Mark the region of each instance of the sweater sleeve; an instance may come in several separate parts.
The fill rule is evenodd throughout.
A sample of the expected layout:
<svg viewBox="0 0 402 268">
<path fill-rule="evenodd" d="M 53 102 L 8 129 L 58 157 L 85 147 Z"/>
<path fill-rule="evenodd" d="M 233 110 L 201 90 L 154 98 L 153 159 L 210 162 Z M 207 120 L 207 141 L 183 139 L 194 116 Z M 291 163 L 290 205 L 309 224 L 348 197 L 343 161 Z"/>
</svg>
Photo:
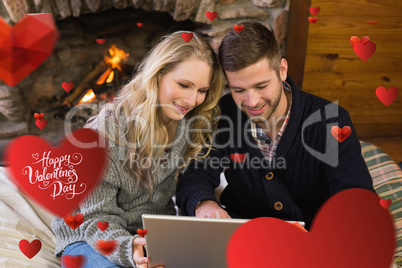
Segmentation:
<svg viewBox="0 0 402 268">
<path fill-rule="evenodd" d="M 347 111 L 340 107 L 340 114 L 336 125 L 341 129 L 346 126 L 350 126 L 351 130 L 351 135 L 342 142 L 335 141 L 326 151 L 335 152 L 334 146 L 338 146 L 338 156 L 338 164 L 334 166 L 325 165 L 325 173 L 330 189 L 330 194 L 333 195 L 343 190 L 353 188 L 360 188 L 369 190 L 375 192 L 372 179 L 365 162 L 361 154 L 361 146 L 350 117 Z M 332 136 L 330 132 L 326 134 Z"/>
<path fill-rule="evenodd" d="M 113 160 L 109 158 L 109 165 L 104 175 L 102 182 L 80 207 L 80 211 L 84 216 L 84 223 L 80 226 L 84 233 L 85 241 L 92 247 L 99 252 L 96 246 L 98 240 L 116 241 L 119 247 L 110 255 L 105 255 L 109 260 L 119 265 L 126 267 L 136 267 L 133 258 L 133 249 L 132 244 L 134 237 L 131 233 L 126 230 L 127 224 L 124 215 L 125 211 L 117 205 L 117 195 L 121 185 L 122 175 L 117 165 Z M 105 231 L 101 231 L 97 226 L 97 222 L 108 222 L 109 226 Z"/>
</svg>

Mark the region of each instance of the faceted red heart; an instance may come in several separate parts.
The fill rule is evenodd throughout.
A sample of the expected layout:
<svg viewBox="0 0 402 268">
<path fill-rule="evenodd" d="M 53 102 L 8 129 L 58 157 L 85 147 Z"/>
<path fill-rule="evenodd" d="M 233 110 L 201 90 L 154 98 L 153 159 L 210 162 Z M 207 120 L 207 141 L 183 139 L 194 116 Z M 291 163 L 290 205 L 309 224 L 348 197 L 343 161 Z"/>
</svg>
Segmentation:
<svg viewBox="0 0 402 268">
<path fill-rule="evenodd" d="M 39 114 L 37 113 L 34 114 L 35 119 L 40 120 L 42 120 L 44 117 L 44 113 Z"/>
<path fill-rule="evenodd" d="M 378 98 L 384 105 L 388 106 L 394 102 L 398 96 L 399 92 L 398 88 L 396 87 L 392 87 L 387 90 L 386 88 L 381 86 L 376 89 L 376 94 Z"/>
<path fill-rule="evenodd" d="M 52 53 L 59 35 L 58 31 L 51 14 L 45 13 L 41 14 L 27 14 L 13 27 L 9 26 L 0 16 L 0 79 L 10 86 L 15 86 L 23 79 L 42 64 Z"/>
<path fill-rule="evenodd" d="M 79 268 L 83 267 L 86 261 L 86 259 L 84 255 L 74 255 L 76 256 L 68 255 L 62 255 L 61 261 L 63 266 L 64 266 L 67 268 Z"/>
<path fill-rule="evenodd" d="M 227 249 L 227 262 L 229 268 L 257 267 L 304 268 L 320 268 L 361 267 L 368 268 L 391 267 L 395 248 L 395 233 L 392 216 L 389 211 L 380 206 L 378 195 L 370 191 L 362 189 L 348 189 L 340 192 L 329 199 L 319 210 L 314 219 L 309 232 L 305 232 L 285 221 L 275 218 L 256 218 L 241 225 L 230 238 Z"/>
<path fill-rule="evenodd" d="M 182 37 L 184 41 L 185 40 L 187 42 L 189 42 L 193 37 L 193 33 L 189 32 L 191 33 L 184 33 L 186 32 L 182 33 Z"/>
<path fill-rule="evenodd" d="M 137 234 L 141 236 L 142 237 L 144 237 L 147 233 L 147 229 L 137 229 Z"/>
<path fill-rule="evenodd" d="M 44 208 L 63 219 L 66 214 L 71 213 L 79 205 L 98 183 L 104 169 L 106 157 L 105 148 L 99 145 L 102 137 L 95 130 L 83 128 L 68 134 L 64 139 L 59 148 L 55 148 L 46 141 L 37 136 L 29 135 L 21 136 L 11 141 L 7 147 L 5 157 L 10 166 L 6 168 L 14 182 L 19 186 L 20 190 L 39 204 Z M 45 185 L 45 181 L 49 182 Z"/>
<path fill-rule="evenodd" d="M 207 18 L 211 21 L 215 20 L 215 17 L 216 19 L 218 13 L 215 11 L 213 12 L 207 11 L 205 15 L 206 15 Z"/>
<path fill-rule="evenodd" d="M 143 23 L 138 22 L 137 25 L 138 27 L 142 27 L 143 25 Z"/>
<path fill-rule="evenodd" d="M 308 20 L 310 23 L 314 24 L 318 21 L 318 17 L 309 17 Z"/>
<path fill-rule="evenodd" d="M 114 240 L 109 241 L 103 240 L 99 240 L 95 242 L 95 244 L 96 248 L 104 255 L 109 255 L 113 253 L 117 248 L 118 246 L 118 242 Z"/>
<path fill-rule="evenodd" d="M 386 199 L 380 199 L 380 201 L 379 201 L 381 206 L 386 209 L 388 209 L 388 207 L 392 204 L 392 200 L 390 199 L 384 200 Z"/>
<path fill-rule="evenodd" d="M 235 31 L 239 33 L 244 29 L 244 25 L 240 24 L 242 25 L 234 25 L 233 27 Z"/>
<path fill-rule="evenodd" d="M 104 231 L 108 228 L 109 224 L 108 222 L 99 222 L 98 221 L 97 226 L 100 230 Z"/>
<path fill-rule="evenodd" d="M 350 135 L 351 134 L 351 130 L 350 126 L 345 126 L 341 129 L 337 126 L 333 126 L 331 130 L 331 134 L 340 142 L 342 142 L 347 139 Z"/>
<path fill-rule="evenodd" d="M 19 247 L 21 251 L 24 255 L 30 259 L 34 257 L 41 249 L 42 244 L 40 240 L 36 239 L 31 242 L 31 243 L 28 241 L 24 239 L 19 242 Z"/>
<path fill-rule="evenodd" d="M 47 120 L 39 121 L 41 120 L 36 120 L 35 123 L 39 129 L 41 129 L 45 128 L 47 124 Z"/>
<path fill-rule="evenodd" d="M 83 222 L 84 221 L 84 217 L 83 214 L 77 214 L 74 216 L 71 214 L 69 214 L 64 217 L 64 219 L 65 223 L 71 228 L 74 230 L 80 226 Z"/>
<path fill-rule="evenodd" d="M 104 44 L 106 41 L 106 39 L 102 39 L 100 38 L 95 40 L 97 44 Z"/>
</svg>

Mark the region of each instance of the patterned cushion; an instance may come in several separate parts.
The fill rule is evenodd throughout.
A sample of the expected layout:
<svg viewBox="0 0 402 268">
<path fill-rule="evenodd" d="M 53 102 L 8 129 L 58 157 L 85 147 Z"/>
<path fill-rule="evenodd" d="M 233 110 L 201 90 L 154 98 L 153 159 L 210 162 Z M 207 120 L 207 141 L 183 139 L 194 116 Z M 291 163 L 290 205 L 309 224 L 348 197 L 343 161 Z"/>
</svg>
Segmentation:
<svg viewBox="0 0 402 268">
<path fill-rule="evenodd" d="M 395 262 L 398 267 L 402 267 L 402 171 L 392 159 L 378 147 L 368 142 L 361 142 L 362 150 L 362 155 L 365 160 L 372 178 L 374 187 L 378 195 L 385 199 L 391 199 L 393 204 L 389 207 L 392 217 L 393 215 L 396 231 L 396 238 L 397 242 L 395 254 Z"/>
</svg>

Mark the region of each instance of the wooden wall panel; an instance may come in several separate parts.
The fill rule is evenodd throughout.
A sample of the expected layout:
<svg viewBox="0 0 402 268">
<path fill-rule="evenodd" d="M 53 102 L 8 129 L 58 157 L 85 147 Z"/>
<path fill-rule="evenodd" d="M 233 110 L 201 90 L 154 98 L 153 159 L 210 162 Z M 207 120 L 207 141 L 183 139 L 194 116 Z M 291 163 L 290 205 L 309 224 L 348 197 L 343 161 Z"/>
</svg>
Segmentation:
<svg viewBox="0 0 402 268">
<path fill-rule="evenodd" d="M 309 26 L 302 90 L 338 103 L 349 111 L 359 138 L 370 137 L 402 136 L 402 0 L 387 0 L 383 1 L 371 0 L 350 1 L 346 0 L 312 0 L 310 5 L 321 9 L 317 16 L 318 22 Z M 366 61 L 361 60 L 355 53 L 349 42 L 351 36 L 369 36 L 371 41 L 376 42 L 376 51 L 372 57 Z M 376 95 L 376 89 L 379 85 L 388 88 L 395 86 L 399 89 L 400 93 L 397 99 L 391 105 L 387 106 L 380 102 Z M 377 21 L 376 25 L 367 23 L 367 21 Z"/>
</svg>

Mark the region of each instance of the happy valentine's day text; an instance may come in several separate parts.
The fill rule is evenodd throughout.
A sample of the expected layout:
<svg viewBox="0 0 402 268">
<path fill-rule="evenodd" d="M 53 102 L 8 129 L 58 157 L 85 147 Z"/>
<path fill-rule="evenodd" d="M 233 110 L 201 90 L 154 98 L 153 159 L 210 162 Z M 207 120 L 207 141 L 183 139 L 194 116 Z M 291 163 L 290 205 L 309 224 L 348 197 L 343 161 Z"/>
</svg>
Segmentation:
<svg viewBox="0 0 402 268">
<path fill-rule="evenodd" d="M 38 159 L 40 154 L 33 154 L 32 157 L 36 160 L 31 167 L 30 165 L 25 166 L 22 170 L 23 175 L 28 175 L 29 181 L 32 184 L 39 182 L 39 189 L 47 189 L 53 186 L 53 190 L 50 196 L 54 199 L 58 196 L 64 196 L 69 200 L 80 194 L 84 193 L 87 187 L 85 183 L 81 183 L 77 188 L 84 189 L 79 192 L 76 191 L 76 185 L 79 178 L 78 177 L 77 172 L 74 166 L 79 165 L 83 159 L 82 155 L 78 153 L 74 153 L 71 155 L 67 155 L 55 157 L 51 157 L 52 150 L 47 152 L 44 152 L 42 158 Z M 42 165 L 35 170 L 32 166 L 39 163 Z"/>
</svg>

